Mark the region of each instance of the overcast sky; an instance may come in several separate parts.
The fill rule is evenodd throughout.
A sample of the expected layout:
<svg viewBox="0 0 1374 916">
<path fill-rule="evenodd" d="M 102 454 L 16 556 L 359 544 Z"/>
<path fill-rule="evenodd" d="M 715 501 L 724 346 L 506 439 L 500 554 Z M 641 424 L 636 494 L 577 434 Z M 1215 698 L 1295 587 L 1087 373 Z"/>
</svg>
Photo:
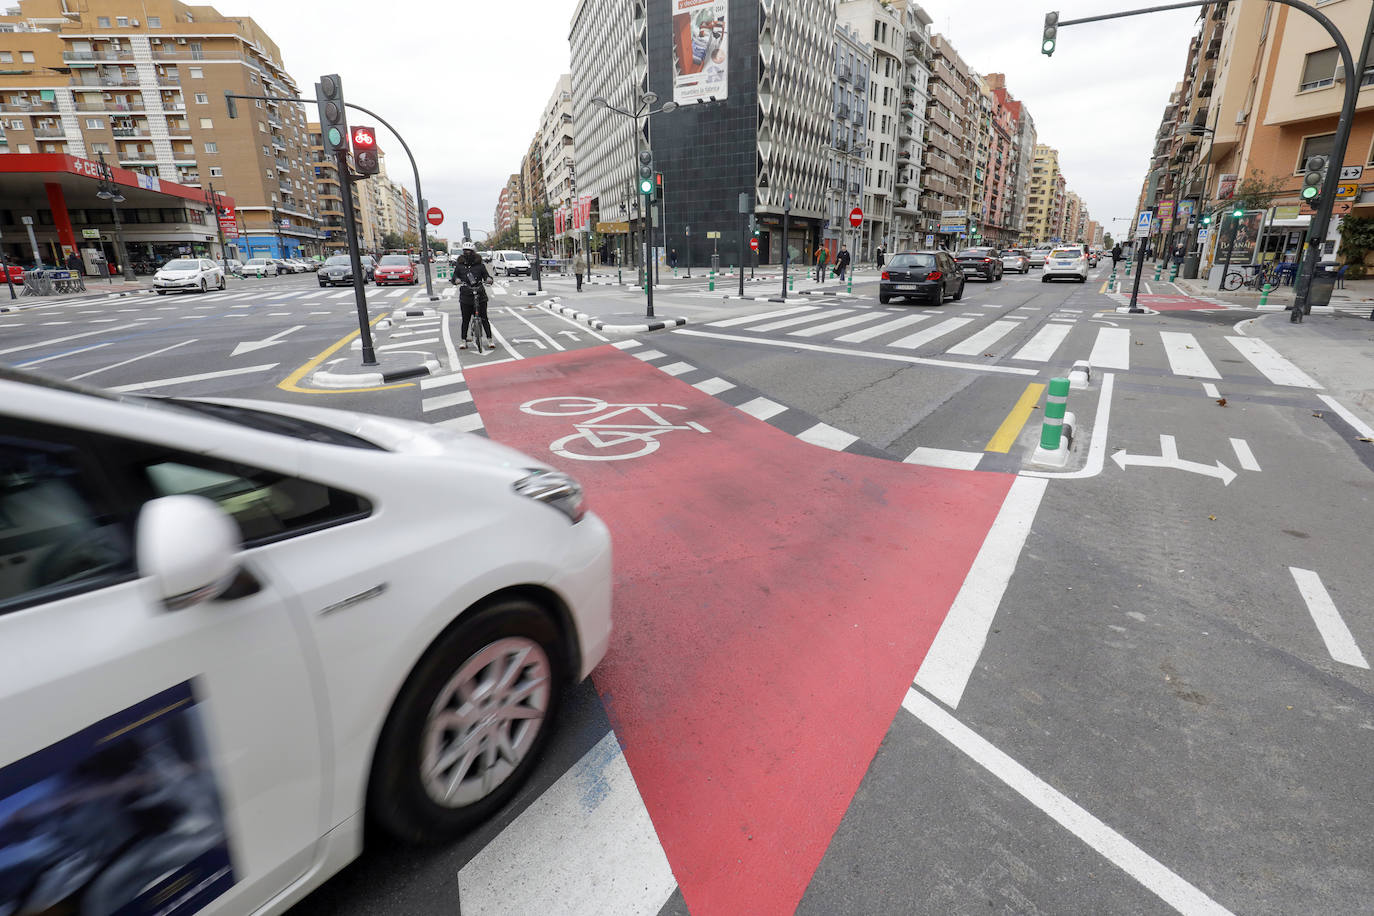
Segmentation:
<svg viewBox="0 0 1374 916">
<path fill-rule="evenodd" d="M 397 0 L 378 16 L 376 3 L 339 0 L 327 6 L 271 0 L 210 0 L 223 15 L 251 15 L 281 46 L 285 64 L 307 95 L 320 73 L 339 72 L 347 99 L 380 112 L 404 134 L 420 165 L 426 198 L 446 212 L 439 234 L 457 238 L 464 218 L 475 228 L 489 228 L 498 192 L 526 150 L 559 75 L 569 70 L 567 37 L 575 0 L 528 0 L 515 4 L 468 0 Z M 1041 0 L 929 0 L 924 7 L 971 67 L 980 72 L 1006 72 L 1012 94 L 1029 105 L 1041 142 L 1058 147 L 1069 186 L 1086 199 L 1091 215 L 1111 230 L 1113 217 L 1131 217 L 1162 110 L 1181 73 L 1197 13 L 1187 10 L 1063 29 L 1053 58 L 1038 53 L 1044 13 L 1056 5 L 1064 20 L 1136 5 L 1123 0 Z M 390 175 L 413 189 L 413 176 L 403 153 L 381 130 Z M 352 31 L 338 31 L 327 24 L 337 18 L 358 23 Z"/>
</svg>

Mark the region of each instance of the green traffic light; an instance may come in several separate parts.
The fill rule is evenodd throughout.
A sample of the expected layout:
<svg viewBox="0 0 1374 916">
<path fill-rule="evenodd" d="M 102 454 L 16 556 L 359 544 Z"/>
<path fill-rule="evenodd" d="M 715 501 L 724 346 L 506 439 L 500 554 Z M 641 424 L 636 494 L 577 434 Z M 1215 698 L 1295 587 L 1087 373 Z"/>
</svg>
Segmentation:
<svg viewBox="0 0 1374 916">
<path fill-rule="evenodd" d="M 1051 57 L 1054 52 L 1056 43 L 1055 40 L 1045 40 L 1042 44 L 1042 53 Z"/>
<path fill-rule="evenodd" d="M 1306 200 L 1310 200 L 1318 196 L 1319 190 L 1317 187 L 1308 185 L 1302 189 L 1301 196 Z"/>
<path fill-rule="evenodd" d="M 1244 215 L 1244 209 L 1238 208 L 1232 211 L 1232 216 L 1238 218 Z"/>
<path fill-rule="evenodd" d="M 328 138 L 331 146 L 338 147 L 342 145 L 343 139 L 341 132 L 336 128 L 331 127 L 328 132 Z"/>
<path fill-rule="evenodd" d="M 640 183 L 640 190 L 642 194 L 648 194 L 652 193 L 654 185 L 652 179 L 642 179 Z"/>
</svg>

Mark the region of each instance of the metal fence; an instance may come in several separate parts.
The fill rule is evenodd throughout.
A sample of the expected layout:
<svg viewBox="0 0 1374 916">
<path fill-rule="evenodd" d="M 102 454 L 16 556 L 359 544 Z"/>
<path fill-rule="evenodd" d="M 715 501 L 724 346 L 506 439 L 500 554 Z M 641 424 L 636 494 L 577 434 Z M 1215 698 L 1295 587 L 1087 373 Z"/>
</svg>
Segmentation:
<svg viewBox="0 0 1374 916">
<path fill-rule="evenodd" d="M 23 296 L 43 296 L 83 292 L 87 291 L 81 273 L 68 270 L 37 269 L 24 272 Z"/>
</svg>

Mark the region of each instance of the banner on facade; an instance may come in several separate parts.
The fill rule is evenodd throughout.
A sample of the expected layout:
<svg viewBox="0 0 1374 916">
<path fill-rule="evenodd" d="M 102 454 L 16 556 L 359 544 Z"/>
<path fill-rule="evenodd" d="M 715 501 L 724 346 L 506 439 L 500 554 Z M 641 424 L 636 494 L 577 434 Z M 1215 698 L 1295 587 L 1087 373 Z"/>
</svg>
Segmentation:
<svg viewBox="0 0 1374 916">
<path fill-rule="evenodd" d="M 1253 259 L 1257 241 L 1259 237 L 1265 211 L 1245 211 L 1243 216 L 1239 218 L 1234 237 L 1234 243 L 1231 250 L 1231 262 L 1235 264 L 1250 263 Z"/>
<path fill-rule="evenodd" d="M 568 228 L 568 215 L 566 207 L 561 206 L 554 211 L 554 233 L 555 237 L 560 237 L 564 235 Z"/>
<path fill-rule="evenodd" d="M 1170 221 L 1173 214 L 1174 204 L 1174 200 L 1165 200 L 1158 203 L 1156 209 L 1156 218 L 1160 225 L 1165 225 Z"/>
<path fill-rule="evenodd" d="M 674 101 L 679 104 L 689 104 L 704 100 L 725 100 L 728 88 L 728 41 L 726 31 L 727 0 L 670 0 L 672 13 L 672 36 L 674 68 Z"/>
<path fill-rule="evenodd" d="M 590 230 L 590 222 L 592 197 L 587 194 L 575 200 L 573 206 L 571 230 L 577 232 L 584 232 Z"/>
<path fill-rule="evenodd" d="M 1217 200 L 1229 200 L 1234 196 L 1235 190 L 1238 180 L 1238 174 L 1232 173 L 1222 173 L 1218 179 L 1218 183 Z"/>
</svg>

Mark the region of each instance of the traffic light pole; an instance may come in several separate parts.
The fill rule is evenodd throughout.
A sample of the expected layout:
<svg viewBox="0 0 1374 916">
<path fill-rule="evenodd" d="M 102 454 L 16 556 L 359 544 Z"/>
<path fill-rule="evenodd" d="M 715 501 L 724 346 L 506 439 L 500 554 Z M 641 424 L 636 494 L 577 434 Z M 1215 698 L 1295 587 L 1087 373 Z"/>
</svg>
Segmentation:
<svg viewBox="0 0 1374 916">
<path fill-rule="evenodd" d="M 1143 313 L 1144 309 L 1137 304 L 1142 277 L 1145 271 L 1145 253 L 1148 246 L 1148 238 L 1136 238 L 1134 242 L 1134 251 L 1137 263 L 1137 267 L 1128 312 L 1138 314 Z"/>
<path fill-rule="evenodd" d="M 742 300 L 744 296 L 745 280 L 744 271 L 749 232 L 747 232 L 748 218 L 748 214 L 741 211 L 741 227 L 739 253 L 739 296 Z"/>
<path fill-rule="evenodd" d="M 340 147 L 335 152 L 350 259 L 361 343 L 362 366 L 377 366 L 366 297 L 366 278 L 361 263 L 357 228 L 353 215 L 353 203 L 352 180 L 346 150 Z"/>
<path fill-rule="evenodd" d="M 646 317 L 651 318 L 655 317 L 653 301 L 654 275 L 654 269 L 652 258 L 653 235 L 651 226 L 646 225 L 643 233 L 645 262 Z M 643 194 L 643 205 L 646 223 L 650 222 L 649 215 L 652 211 L 651 194 Z"/>
<path fill-rule="evenodd" d="M 790 205 L 784 205 L 782 227 L 782 276 L 781 299 L 786 301 L 788 289 L 789 245 L 789 231 Z"/>
</svg>

